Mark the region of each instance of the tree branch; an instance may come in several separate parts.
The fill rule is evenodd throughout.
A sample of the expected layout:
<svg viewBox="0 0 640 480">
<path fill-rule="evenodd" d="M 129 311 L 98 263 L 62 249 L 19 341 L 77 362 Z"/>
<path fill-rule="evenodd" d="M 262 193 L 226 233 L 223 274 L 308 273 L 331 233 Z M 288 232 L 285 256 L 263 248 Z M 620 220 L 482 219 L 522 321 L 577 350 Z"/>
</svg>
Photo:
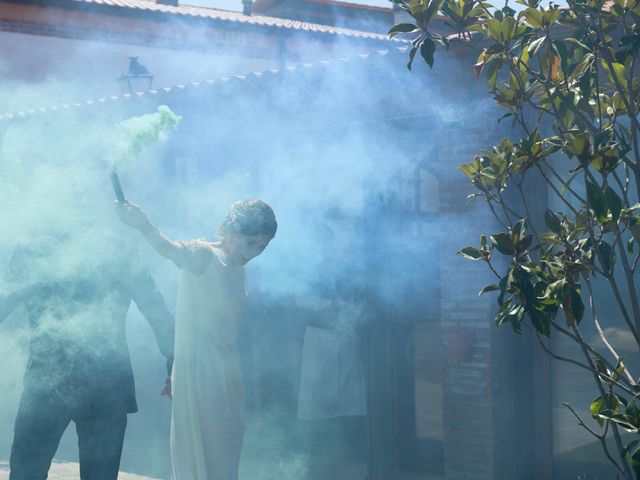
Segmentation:
<svg viewBox="0 0 640 480">
<path fill-rule="evenodd" d="M 596 433 L 589 427 L 588 427 L 576 411 L 567 402 L 563 402 L 563 405 L 569 409 L 577 419 L 579 423 L 579 425 L 586 429 L 588 432 L 599 440 L 603 448 L 605 454 L 607 458 L 616 468 L 623 476 L 625 473 L 621 466 L 614 460 L 610 453 L 606 444 L 606 429 L 605 434 L 601 435 Z M 610 424 L 607 422 L 607 426 Z"/>
<path fill-rule="evenodd" d="M 599 373 L 597 368 L 594 364 L 592 359 L 588 351 L 585 347 L 586 343 L 582 337 L 576 324 L 573 324 L 573 331 L 580 340 L 580 344 L 586 359 L 592 370 L 592 374 L 603 399 L 606 403 L 607 407 L 611 408 L 611 403 L 606 393 L 599 377 Z M 624 476 L 630 480 L 634 480 L 634 476 L 628 461 L 624 455 L 625 450 L 621 438 L 619 430 L 617 425 L 610 423 L 616 444 L 617 449 L 619 454 Z"/>
<path fill-rule="evenodd" d="M 590 280 L 586 279 L 585 282 L 589 291 L 589 301 L 594 323 L 601 340 L 614 358 L 617 364 L 624 368 L 623 373 L 630 385 L 637 385 L 634 379 L 627 369 L 621 358 L 608 341 L 600 324 L 594 301 L 592 286 Z"/>
</svg>

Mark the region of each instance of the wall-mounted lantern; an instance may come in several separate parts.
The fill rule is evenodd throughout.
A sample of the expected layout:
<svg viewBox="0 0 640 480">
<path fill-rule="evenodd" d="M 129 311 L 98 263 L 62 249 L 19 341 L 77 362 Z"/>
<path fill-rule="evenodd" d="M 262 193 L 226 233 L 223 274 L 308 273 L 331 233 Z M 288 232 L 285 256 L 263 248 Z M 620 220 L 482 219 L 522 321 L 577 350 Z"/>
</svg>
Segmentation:
<svg viewBox="0 0 640 480">
<path fill-rule="evenodd" d="M 153 76 L 146 67 L 139 62 L 139 57 L 129 57 L 129 65 L 127 73 L 123 72 L 118 80 L 122 92 L 132 94 L 136 92 L 143 92 L 151 89 L 153 80 Z"/>
</svg>

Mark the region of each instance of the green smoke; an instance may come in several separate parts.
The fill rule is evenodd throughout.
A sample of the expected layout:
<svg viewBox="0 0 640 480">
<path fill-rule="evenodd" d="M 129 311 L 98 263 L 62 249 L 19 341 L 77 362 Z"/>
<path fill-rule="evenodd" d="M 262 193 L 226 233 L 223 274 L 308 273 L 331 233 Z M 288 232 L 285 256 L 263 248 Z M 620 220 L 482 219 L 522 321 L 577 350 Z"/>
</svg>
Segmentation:
<svg viewBox="0 0 640 480">
<path fill-rule="evenodd" d="M 107 157 L 113 160 L 117 167 L 129 164 L 137 159 L 144 148 L 159 141 L 164 141 L 169 133 L 177 128 L 183 117 L 177 116 L 166 104 L 158 107 L 157 112 L 129 118 L 119 123 L 116 127 L 114 140 L 108 148 Z"/>
</svg>

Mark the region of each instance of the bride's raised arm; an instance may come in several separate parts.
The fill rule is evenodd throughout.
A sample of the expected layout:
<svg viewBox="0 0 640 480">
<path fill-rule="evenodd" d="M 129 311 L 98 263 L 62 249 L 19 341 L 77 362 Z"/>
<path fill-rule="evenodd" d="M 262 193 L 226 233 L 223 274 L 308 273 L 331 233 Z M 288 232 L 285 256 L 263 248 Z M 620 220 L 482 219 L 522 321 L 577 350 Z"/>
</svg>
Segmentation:
<svg viewBox="0 0 640 480">
<path fill-rule="evenodd" d="M 144 211 L 137 205 L 127 201 L 116 201 L 114 204 L 116 212 L 123 223 L 139 231 L 147 241 L 159 254 L 172 261 L 181 269 L 187 269 L 197 275 L 204 273 L 210 263 L 212 253 L 205 242 L 196 240 L 186 241 L 172 240 L 151 223 Z"/>
</svg>

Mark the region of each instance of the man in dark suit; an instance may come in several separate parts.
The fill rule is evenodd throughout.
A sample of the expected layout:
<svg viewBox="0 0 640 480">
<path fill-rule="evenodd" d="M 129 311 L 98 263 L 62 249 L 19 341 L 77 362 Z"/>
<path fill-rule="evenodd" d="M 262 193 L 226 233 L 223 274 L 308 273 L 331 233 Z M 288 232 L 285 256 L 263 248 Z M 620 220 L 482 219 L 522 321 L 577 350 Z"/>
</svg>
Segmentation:
<svg viewBox="0 0 640 480">
<path fill-rule="evenodd" d="M 150 324 L 161 352 L 166 357 L 169 370 L 173 359 L 174 320 L 149 273 L 122 250 L 106 253 L 90 249 L 70 255 L 67 241 L 48 237 L 29 242 L 28 246 L 14 249 L 10 262 L 11 291 L 0 295 L 0 323 L 17 307 L 23 304 L 28 313 L 31 331 L 29 357 L 24 379 L 24 387 L 15 423 L 10 462 L 10 480 L 45 480 L 63 432 L 70 422 L 74 420 L 78 437 L 80 472 L 82 480 L 116 480 L 117 476 L 128 414 L 137 411 L 134 381 L 125 331 L 127 312 L 132 301 Z"/>
</svg>

